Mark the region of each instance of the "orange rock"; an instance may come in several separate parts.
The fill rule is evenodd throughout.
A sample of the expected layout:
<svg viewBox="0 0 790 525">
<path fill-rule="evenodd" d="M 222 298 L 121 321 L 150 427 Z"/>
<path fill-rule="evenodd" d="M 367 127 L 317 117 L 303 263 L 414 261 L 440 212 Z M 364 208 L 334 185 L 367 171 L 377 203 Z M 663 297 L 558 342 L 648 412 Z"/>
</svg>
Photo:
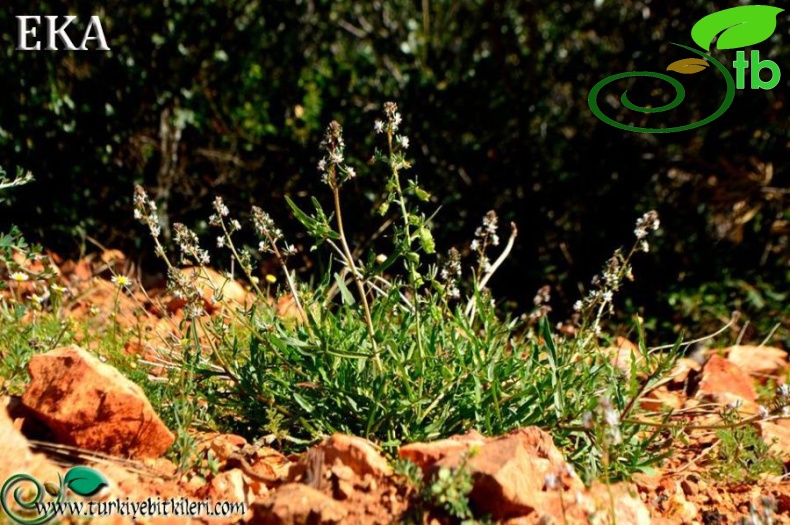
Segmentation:
<svg viewBox="0 0 790 525">
<path fill-rule="evenodd" d="M 466 434 L 432 442 L 421 442 L 408 444 L 400 447 L 398 451 L 399 457 L 413 462 L 416 464 L 425 472 L 438 461 L 449 455 L 452 455 L 464 452 L 472 445 L 482 446 L 488 440 L 483 435 L 476 431 L 472 430 Z"/>
<path fill-rule="evenodd" d="M 639 401 L 640 406 L 645 410 L 654 411 L 660 411 L 670 409 L 675 410 L 679 409 L 683 406 L 684 402 L 681 395 L 678 391 L 671 391 L 665 386 L 661 386 L 646 393 Z"/>
<path fill-rule="evenodd" d="M 343 523 L 348 514 L 348 510 L 339 502 L 317 490 L 302 484 L 290 483 L 282 486 L 266 499 L 253 503 L 252 508 L 253 515 L 251 523 L 262 523 L 274 525 L 333 524 Z"/>
<path fill-rule="evenodd" d="M 214 476 L 209 485 L 208 497 L 213 501 L 220 501 L 243 502 L 250 504 L 254 499 L 254 495 L 245 481 L 244 473 L 239 469 L 232 469 L 232 470 L 221 472 Z"/>
<path fill-rule="evenodd" d="M 376 447 L 368 441 L 362 438 L 341 434 L 334 434 L 319 445 L 318 449 L 323 451 L 324 463 L 329 468 L 338 463 L 350 467 L 357 475 L 362 476 L 369 474 L 376 477 L 383 477 L 391 474 L 392 470 L 388 463 L 379 453 Z"/>
<path fill-rule="evenodd" d="M 534 426 L 516 430 L 504 436 L 488 441 L 469 457 L 467 465 L 474 481 L 474 487 L 469 497 L 480 511 L 490 513 L 492 517 L 499 520 L 523 516 L 536 512 L 540 514 L 552 514 L 559 503 L 556 492 L 547 493 L 547 475 L 556 475 L 564 490 L 573 491 L 582 489 L 582 482 L 573 472 L 569 472 L 562 455 L 553 443 L 550 435 Z M 462 460 L 462 453 L 454 453 L 435 464 L 435 471 L 443 467 L 458 468 Z"/>
<path fill-rule="evenodd" d="M 156 414 L 140 387 L 133 383 L 112 367 L 101 362 L 95 357 L 79 347 L 72 345 L 34 356 L 29 363 L 30 383 L 22 398 L 22 403 L 34 416 L 54 433 L 60 443 L 115 455 L 136 458 L 158 457 L 173 443 L 174 437 Z"/>
<path fill-rule="evenodd" d="M 702 369 L 702 365 L 694 359 L 688 358 L 679 358 L 674 367 L 670 372 L 668 376 L 672 378 L 672 383 L 679 384 L 684 383 L 692 372 L 698 372 Z"/>
<path fill-rule="evenodd" d="M 8 398 L 4 398 L 0 403 L 0 442 L 3 452 L 3 459 L 0 463 L 0 484 L 4 483 L 7 479 L 13 475 L 22 473 L 30 475 L 41 481 L 54 481 L 58 479 L 59 469 L 44 456 L 40 454 L 34 454 L 30 449 L 26 439 L 17 428 L 8 414 L 6 409 Z"/>
<path fill-rule="evenodd" d="M 759 421 L 758 424 L 762 440 L 769 446 L 771 451 L 778 456 L 785 462 L 790 462 L 790 428 L 768 421 Z"/>
<path fill-rule="evenodd" d="M 752 380 L 741 368 L 724 358 L 714 355 L 705 364 L 701 372 L 701 377 L 695 397 L 699 398 L 710 397 L 716 402 L 728 403 L 738 400 L 753 402 L 758 398 Z"/>
<path fill-rule="evenodd" d="M 186 267 L 178 271 L 199 290 L 203 298 L 206 311 L 210 313 L 219 308 L 222 303 L 234 303 L 240 305 L 246 304 L 248 294 L 244 287 L 237 281 L 229 278 L 210 268 Z M 184 300 L 171 298 L 167 303 L 167 310 L 171 313 L 182 308 L 185 304 Z"/>
<path fill-rule="evenodd" d="M 779 348 L 762 346 L 737 345 L 728 348 L 723 351 L 727 354 L 727 359 L 748 374 L 757 376 L 764 375 L 777 375 L 783 370 L 787 368 L 787 352 Z"/>
</svg>

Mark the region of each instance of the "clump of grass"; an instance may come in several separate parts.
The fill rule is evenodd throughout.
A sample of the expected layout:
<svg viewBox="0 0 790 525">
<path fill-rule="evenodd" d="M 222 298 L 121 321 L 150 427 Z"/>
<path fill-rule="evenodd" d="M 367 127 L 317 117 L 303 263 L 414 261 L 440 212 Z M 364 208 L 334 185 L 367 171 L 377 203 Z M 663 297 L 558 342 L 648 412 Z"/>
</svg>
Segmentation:
<svg viewBox="0 0 790 525">
<path fill-rule="evenodd" d="M 256 206 L 250 213 L 252 227 L 261 240 L 257 252 L 276 260 L 283 272 L 285 285 L 276 292 L 291 296 L 298 320 L 281 318 L 253 272 L 254 251 L 238 243 L 234 235 L 244 227 L 218 197 L 209 223 L 218 229 L 217 245 L 228 252 L 250 282 L 257 301 L 251 308 L 227 309 L 213 320 L 205 317 L 195 288 L 170 261 L 160 240 L 156 206 L 139 186 L 135 191 L 135 216 L 150 228 L 157 254 L 168 263 L 171 290 L 188 302 L 181 331 L 190 335 L 171 350 L 178 395 L 171 400 L 181 426 L 196 423 L 195 412 L 201 406 L 201 422 L 255 437 L 269 431 L 288 446 L 299 447 L 338 431 L 373 439 L 389 449 L 404 442 L 436 439 L 475 428 L 492 436 L 528 424 L 552 429 L 560 444 L 573 445 L 578 459 L 589 457 L 598 470 L 603 459 L 613 477 L 643 467 L 655 458 L 653 437 L 643 438 L 642 427 L 625 419 L 638 406 L 634 400 L 668 368 L 672 358 L 651 357 L 640 337 L 641 356 L 627 379 L 597 347 L 602 324 L 623 281 L 632 277 L 631 258 L 639 250 L 646 251 L 648 234 L 658 228 L 658 216 L 652 211 L 638 220 L 634 246 L 624 255 L 617 251 L 580 305 L 575 336 L 555 334 L 548 321 L 548 292 L 542 293 L 539 314 L 527 321 L 498 314 L 488 284 L 511 250 L 518 231 L 512 223 L 504 248 L 500 244 L 499 218 L 493 210 L 485 216 L 469 247 L 477 261 L 465 272 L 462 251 L 451 247 L 446 257 L 437 257 L 432 229 L 436 227 L 433 214 L 423 209 L 433 198 L 410 173 L 409 144 L 396 103 L 388 103 L 373 128 L 383 138 L 372 158 L 385 169 L 386 181 L 378 211 L 385 223 L 380 236 L 393 242 L 387 254 L 380 257 L 352 245 L 353 234 L 343 219 L 343 192 L 349 179 L 363 178 L 346 158 L 342 127 L 335 121 L 328 126 L 318 169 L 333 206 L 327 213 L 313 196 L 311 212 L 288 198 L 288 205 L 315 242 L 311 252 L 329 259 L 317 283 L 307 286 L 287 265 L 295 250 L 266 212 Z M 601 454 L 601 437 L 582 423 L 591 401 L 605 397 L 619 417 L 621 441 L 609 443 L 609 452 Z M 191 231 L 179 224 L 174 226 L 180 250 L 199 280 L 210 258 Z"/>
</svg>

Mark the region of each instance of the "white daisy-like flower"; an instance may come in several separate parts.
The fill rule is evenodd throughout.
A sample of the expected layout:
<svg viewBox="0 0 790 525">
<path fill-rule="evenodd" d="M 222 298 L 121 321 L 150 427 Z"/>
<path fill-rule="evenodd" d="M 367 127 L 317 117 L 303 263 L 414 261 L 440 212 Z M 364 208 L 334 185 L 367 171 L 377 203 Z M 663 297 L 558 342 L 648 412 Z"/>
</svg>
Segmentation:
<svg viewBox="0 0 790 525">
<path fill-rule="evenodd" d="M 123 288 L 128 286 L 131 284 L 131 280 L 127 276 L 123 275 L 114 275 L 110 280 L 119 288 Z"/>
<path fill-rule="evenodd" d="M 18 271 L 13 273 L 9 276 L 11 280 L 18 282 L 23 282 L 28 281 L 30 277 L 27 273 L 21 272 Z"/>
</svg>

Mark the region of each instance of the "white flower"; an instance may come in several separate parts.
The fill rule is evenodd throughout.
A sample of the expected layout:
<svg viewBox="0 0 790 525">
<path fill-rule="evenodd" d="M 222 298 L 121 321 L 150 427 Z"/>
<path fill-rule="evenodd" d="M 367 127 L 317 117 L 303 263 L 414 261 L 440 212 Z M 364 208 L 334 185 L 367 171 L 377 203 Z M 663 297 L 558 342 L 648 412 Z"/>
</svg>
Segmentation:
<svg viewBox="0 0 790 525">
<path fill-rule="evenodd" d="M 322 158 L 318 163 L 317 167 L 318 171 L 323 172 L 326 170 L 326 159 Z"/>
<path fill-rule="evenodd" d="M 607 303 L 611 302 L 613 298 L 613 293 L 608 290 L 604 292 L 603 293 L 602 297 L 604 302 Z"/>
<path fill-rule="evenodd" d="M 339 164 L 343 163 L 344 159 L 343 154 L 338 150 L 334 150 L 330 153 L 329 158 L 329 162 L 333 164 L 339 165 Z"/>
<path fill-rule="evenodd" d="M 233 231 L 239 230 L 241 229 L 241 225 L 239 221 L 235 219 L 234 218 L 231 222 L 231 226 Z"/>
<path fill-rule="evenodd" d="M 581 311 L 583 304 L 581 300 L 577 300 L 574 304 L 573 307 L 574 311 L 578 311 L 577 312 Z"/>
<path fill-rule="evenodd" d="M 129 286 L 131 282 L 127 276 L 121 275 L 114 275 L 110 280 L 119 288 L 121 288 Z"/>
<path fill-rule="evenodd" d="M 223 248 L 225 245 L 225 238 L 221 236 L 217 237 L 217 247 L 219 248 Z"/>
<path fill-rule="evenodd" d="M 396 139 L 397 143 L 404 149 L 408 149 L 409 145 L 409 138 L 406 136 L 397 135 Z"/>
<path fill-rule="evenodd" d="M 10 279 L 17 282 L 21 282 L 28 281 L 30 276 L 26 273 L 22 272 L 15 272 L 10 275 Z"/>
<path fill-rule="evenodd" d="M 380 120 L 376 120 L 374 124 L 374 130 L 375 130 L 377 134 L 380 133 L 384 132 L 384 122 Z"/>
<path fill-rule="evenodd" d="M 346 173 L 349 178 L 352 179 L 356 177 L 356 173 L 353 167 L 346 167 Z"/>
</svg>

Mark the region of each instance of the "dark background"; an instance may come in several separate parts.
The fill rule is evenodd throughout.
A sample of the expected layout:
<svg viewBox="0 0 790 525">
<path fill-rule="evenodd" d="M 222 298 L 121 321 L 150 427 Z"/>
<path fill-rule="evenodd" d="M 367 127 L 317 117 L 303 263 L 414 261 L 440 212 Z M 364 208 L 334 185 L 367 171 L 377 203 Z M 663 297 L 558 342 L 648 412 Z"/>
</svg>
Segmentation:
<svg viewBox="0 0 790 525">
<path fill-rule="evenodd" d="M 788 321 L 788 95 L 790 91 L 790 16 L 781 12 L 774 36 L 755 47 L 784 71 L 780 84 L 771 91 L 739 90 L 729 111 L 709 125 L 690 131 L 663 135 L 629 133 L 601 123 L 590 111 L 586 99 L 593 84 L 614 73 L 639 70 L 663 72 L 670 63 L 691 55 L 670 41 L 692 46 L 691 26 L 706 14 L 741 4 L 736 2 L 591 1 L 300 1 L 172 0 L 146 5 L 128 1 L 8 2 L 0 12 L 0 166 L 11 172 L 17 165 L 35 173 L 35 183 L 4 193 L 0 227 L 15 223 L 31 239 L 68 258 L 95 249 L 87 237 L 127 252 L 151 272 L 157 269 L 150 240 L 131 215 L 132 184 L 141 182 L 160 202 L 167 217 L 205 231 L 213 195 L 221 195 L 238 217 L 254 203 L 268 210 L 298 244 L 310 246 L 286 208 L 284 194 L 304 204 L 306 194 L 328 197 L 315 169 L 322 130 L 332 118 L 344 124 L 348 159 L 360 175 L 344 195 L 348 226 L 361 240 L 377 229 L 370 212 L 383 194 L 384 167 L 366 165 L 377 142 L 371 128 L 384 101 L 395 100 L 401 108 L 417 175 L 441 209 L 433 229 L 441 252 L 454 245 L 467 252 L 472 233 L 486 210 L 497 209 L 503 224 L 515 220 L 520 232 L 515 251 L 490 284 L 503 306 L 519 313 L 530 310 L 535 289 L 552 285 L 553 322 L 566 319 L 572 305 L 615 247 L 631 244 L 635 219 L 651 208 L 660 211 L 662 228 L 651 252 L 635 259 L 635 279 L 617 299 L 623 324 L 634 311 L 643 314 L 656 342 L 671 340 L 679 330 L 696 336 L 717 329 L 736 307 L 746 315 L 724 338 L 731 342 L 746 325 L 745 340 L 761 341 L 777 323 Z M 16 15 L 79 15 L 71 39 L 79 41 L 91 14 L 99 15 L 112 52 L 16 52 Z M 686 102 L 671 114 L 637 117 L 608 102 L 632 83 L 620 82 L 598 100 L 608 115 L 640 125 L 676 125 L 698 120 L 716 110 L 725 93 L 722 76 L 712 68 L 696 75 L 676 75 L 687 89 Z M 639 80 L 629 92 L 637 103 L 661 105 L 675 94 L 659 81 Z M 735 52 L 713 48 L 712 54 L 730 68 Z M 786 324 L 772 341 L 790 344 Z M 227 256 L 214 251 L 214 265 L 223 266 Z"/>
</svg>

